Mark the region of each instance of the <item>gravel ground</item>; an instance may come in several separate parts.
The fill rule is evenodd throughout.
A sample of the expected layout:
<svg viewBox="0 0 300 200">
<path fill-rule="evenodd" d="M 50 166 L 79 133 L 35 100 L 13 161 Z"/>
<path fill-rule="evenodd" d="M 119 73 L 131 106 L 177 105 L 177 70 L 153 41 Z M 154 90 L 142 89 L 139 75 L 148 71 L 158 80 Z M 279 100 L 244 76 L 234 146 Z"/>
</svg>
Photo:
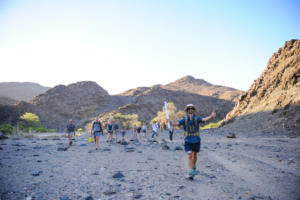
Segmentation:
<svg viewBox="0 0 300 200">
<path fill-rule="evenodd" d="M 248 134 L 235 132 L 237 137 L 233 139 L 225 138 L 229 130 L 221 129 L 212 129 L 201 132 L 202 142 L 197 164 L 198 173 L 193 181 L 189 181 L 185 178 L 187 174 L 187 159 L 183 147 L 183 140 L 182 131 L 176 131 L 173 142 L 168 141 L 168 132 L 160 133 L 161 142 L 157 144 L 150 141 L 150 132 L 147 138 L 130 141 L 132 134 L 127 132 L 126 139 L 129 145 L 122 145 L 116 142 L 110 143 L 105 142 L 106 137 L 100 137 L 100 150 L 96 151 L 93 143 L 88 143 L 88 135 L 83 135 L 75 138 L 72 146 L 68 148 L 66 137 L 20 139 L 16 140 L 10 139 L 0 141 L 0 199 L 46 199 L 53 200 L 90 199 L 182 199 L 186 200 L 193 199 L 245 199 L 300 200 L 300 137 L 293 138 L 269 134 L 249 133 Z"/>
</svg>

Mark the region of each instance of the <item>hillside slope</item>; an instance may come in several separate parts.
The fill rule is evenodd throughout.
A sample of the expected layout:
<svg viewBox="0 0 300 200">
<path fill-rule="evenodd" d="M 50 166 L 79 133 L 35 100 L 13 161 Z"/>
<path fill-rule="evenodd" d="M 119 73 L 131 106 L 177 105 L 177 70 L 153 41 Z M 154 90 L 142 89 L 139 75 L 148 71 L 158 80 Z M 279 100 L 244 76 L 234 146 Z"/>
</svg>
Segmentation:
<svg viewBox="0 0 300 200">
<path fill-rule="evenodd" d="M 229 124 L 237 126 L 247 126 L 253 129 L 261 129 L 265 130 L 280 129 L 295 130 L 300 132 L 300 62 L 300 40 L 291 40 L 286 42 L 284 46 L 279 49 L 269 60 L 265 71 L 260 76 L 251 86 L 249 90 L 243 95 L 239 99 L 233 110 L 229 113 L 224 121 L 224 124 Z"/>
<path fill-rule="evenodd" d="M 238 90 L 228 87 L 216 85 L 214 85 L 202 79 L 195 79 L 194 77 L 190 76 L 186 76 L 166 85 L 162 86 L 164 88 L 169 90 L 178 91 L 183 91 L 197 94 L 206 96 L 210 96 L 215 97 L 221 99 L 232 101 L 236 101 L 238 98 L 243 92 L 243 91 Z"/>
</svg>

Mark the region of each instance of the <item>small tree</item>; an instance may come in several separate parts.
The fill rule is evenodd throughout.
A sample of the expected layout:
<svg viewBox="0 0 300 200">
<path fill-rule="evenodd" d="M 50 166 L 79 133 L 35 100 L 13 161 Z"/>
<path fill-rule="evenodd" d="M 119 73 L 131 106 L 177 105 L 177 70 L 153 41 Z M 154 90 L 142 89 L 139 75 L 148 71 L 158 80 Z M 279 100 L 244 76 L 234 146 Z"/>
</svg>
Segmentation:
<svg viewBox="0 0 300 200">
<path fill-rule="evenodd" d="M 168 104 L 167 102 L 168 112 L 169 116 L 171 120 L 177 120 L 185 116 L 185 112 L 181 110 L 177 111 L 177 109 L 174 103 L 173 102 L 169 102 Z M 157 116 L 152 119 L 151 122 L 151 123 L 155 120 L 160 126 L 166 128 L 167 126 L 166 119 L 166 115 L 165 108 L 163 105 L 162 110 L 163 111 L 158 111 L 157 114 Z"/>
<path fill-rule="evenodd" d="M 114 121 L 119 124 L 120 124 L 124 127 L 128 128 L 132 128 L 134 125 L 135 123 L 137 126 L 141 126 L 142 123 L 137 119 L 139 118 L 137 114 L 127 114 L 127 115 L 119 113 L 116 113 L 113 117 Z"/>
<path fill-rule="evenodd" d="M 24 121 L 25 121 L 26 125 L 30 127 L 36 127 L 40 126 L 40 121 L 39 116 L 33 113 L 27 112 L 21 116 L 20 119 Z"/>
</svg>

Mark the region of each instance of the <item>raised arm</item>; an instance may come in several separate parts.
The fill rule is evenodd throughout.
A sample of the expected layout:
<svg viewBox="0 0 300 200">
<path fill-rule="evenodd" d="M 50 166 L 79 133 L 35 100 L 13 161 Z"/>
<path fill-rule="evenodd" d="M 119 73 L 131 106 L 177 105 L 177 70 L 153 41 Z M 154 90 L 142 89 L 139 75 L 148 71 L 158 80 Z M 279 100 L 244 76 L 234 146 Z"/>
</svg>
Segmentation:
<svg viewBox="0 0 300 200">
<path fill-rule="evenodd" d="M 204 118 L 202 118 L 202 121 L 205 122 L 211 120 L 211 119 L 216 117 L 216 113 L 214 110 L 210 115 Z"/>
<path fill-rule="evenodd" d="M 167 122 L 170 122 L 170 125 L 174 127 L 175 126 L 179 126 L 180 125 L 179 122 L 173 122 L 168 119 L 167 118 Z"/>
</svg>

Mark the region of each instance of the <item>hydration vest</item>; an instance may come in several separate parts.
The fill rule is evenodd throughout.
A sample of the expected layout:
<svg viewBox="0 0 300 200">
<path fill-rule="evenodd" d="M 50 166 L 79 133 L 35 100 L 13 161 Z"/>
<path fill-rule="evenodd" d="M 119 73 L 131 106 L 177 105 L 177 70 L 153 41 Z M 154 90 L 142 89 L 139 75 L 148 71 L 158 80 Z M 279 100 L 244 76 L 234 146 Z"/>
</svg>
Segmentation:
<svg viewBox="0 0 300 200">
<path fill-rule="evenodd" d="M 101 130 L 101 126 L 100 122 L 95 122 L 93 125 L 93 131 L 96 132 L 100 132 Z"/>
<path fill-rule="evenodd" d="M 185 125 L 184 132 L 184 136 L 198 136 L 198 137 L 200 136 L 199 127 L 198 127 L 198 131 L 196 133 L 196 126 L 198 126 L 198 122 L 198 117 L 194 117 L 193 121 L 195 122 L 193 124 L 195 125 L 192 127 L 193 131 L 192 129 L 191 131 L 191 126 L 189 126 L 190 130 L 190 134 L 188 131 L 188 122 L 192 120 L 190 119 L 189 119 L 188 115 L 185 119 Z"/>
</svg>

